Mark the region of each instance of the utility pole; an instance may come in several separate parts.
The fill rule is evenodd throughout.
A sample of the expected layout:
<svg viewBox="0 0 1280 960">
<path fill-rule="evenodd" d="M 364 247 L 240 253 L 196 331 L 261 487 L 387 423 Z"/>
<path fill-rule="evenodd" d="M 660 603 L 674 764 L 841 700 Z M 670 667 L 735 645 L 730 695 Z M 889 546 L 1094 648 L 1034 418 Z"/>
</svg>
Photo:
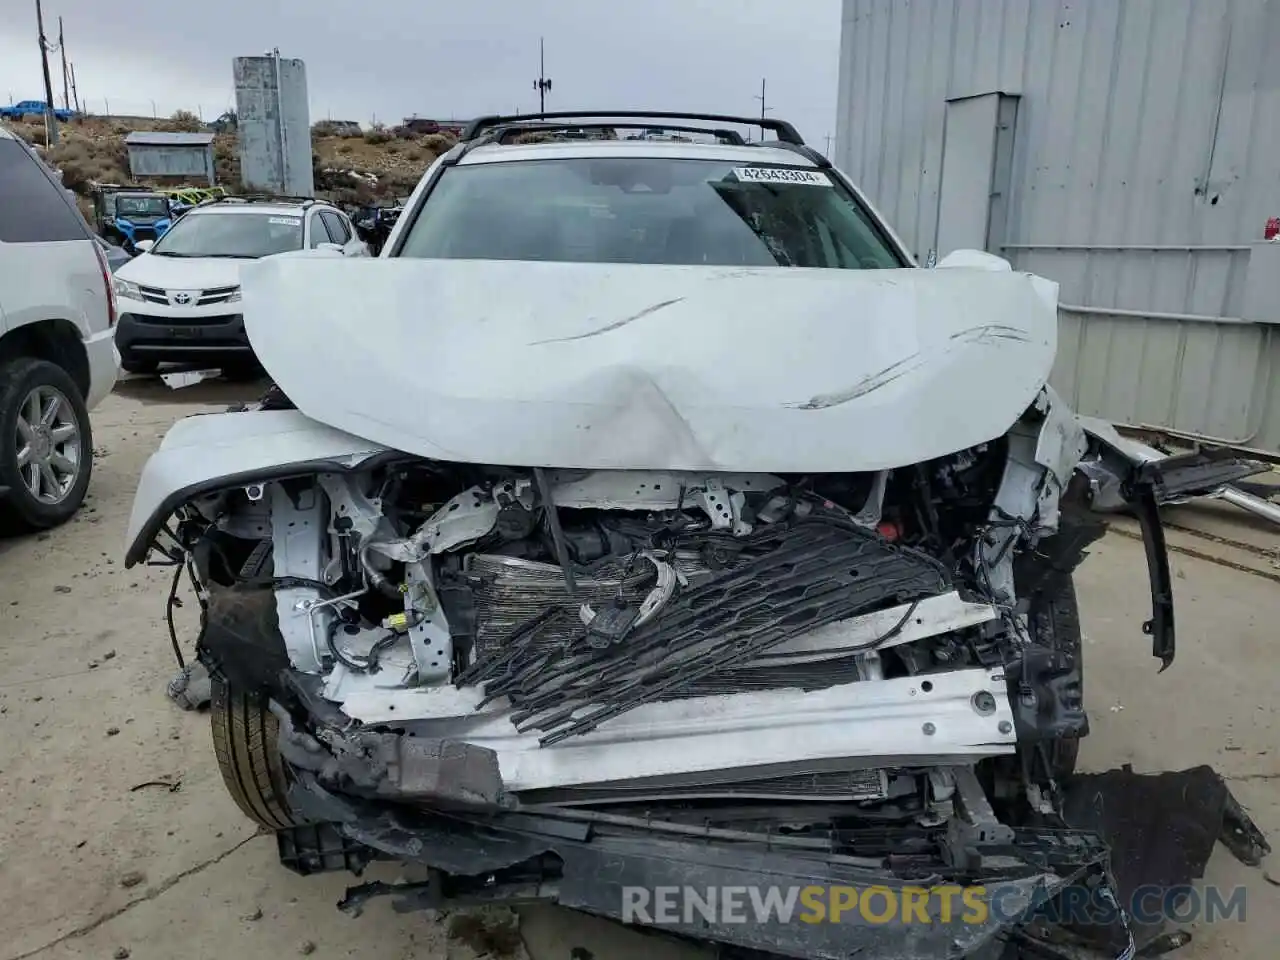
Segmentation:
<svg viewBox="0 0 1280 960">
<path fill-rule="evenodd" d="M 79 102 L 74 67 L 74 63 L 69 64 L 72 97 L 76 113 L 81 113 L 80 100 Z"/>
<path fill-rule="evenodd" d="M 766 110 L 772 109 L 765 106 L 766 83 L 766 79 L 762 77 L 761 86 L 761 94 L 753 98 L 760 100 L 761 139 L 765 139 L 765 130 L 764 123 L 766 119 Z"/>
<path fill-rule="evenodd" d="M 36 0 L 36 6 L 38 30 L 38 40 L 41 53 L 44 85 L 46 94 L 45 113 L 46 135 L 46 146 L 54 146 L 58 140 L 58 129 L 56 117 L 54 113 L 54 104 L 51 79 L 48 62 L 48 47 L 44 32 L 41 0 Z"/>
<path fill-rule="evenodd" d="M 831 146 L 833 138 L 831 134 L 827 134 L 824 139 L 825 139 L 825 153 L 829 158 L 831 150 Z"/>
<path fill-rule="evenodd" d="M 545 75 L 545 57 L 544 40 L 540 37 L 540 65 L 539 78 L 533 82 L 533 88 L 539 92 L 539 114 L 545 114 L 545 96 L 548 91 L 552 89 L 552 80 Z"/>
<path fill-rule="evenodd" d="M 64 109 L 69 110 L 71 106 L 68 87 L 69 81 L 63 30 L 63 21 L 60 15 L 58 19 L 59 27 L 59 38 L 58 45 L 61 58 L 61 62 L 63 85 L 63 93 Z"/>
</svg>

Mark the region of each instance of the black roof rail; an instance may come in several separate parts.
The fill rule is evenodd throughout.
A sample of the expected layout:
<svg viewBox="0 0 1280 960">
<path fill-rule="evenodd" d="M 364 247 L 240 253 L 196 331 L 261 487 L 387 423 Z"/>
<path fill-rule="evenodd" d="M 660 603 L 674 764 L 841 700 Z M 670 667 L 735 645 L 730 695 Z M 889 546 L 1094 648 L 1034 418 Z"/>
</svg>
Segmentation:
<svg viewBox="0 0 1280 960">
<path fill-rule="evenodd" d="M 196 206 L 202 206 L 219 204 L 260 203 L 295 204 L 305 207 L 318 203 L 327 203 L 329 202 L 312 197 L 290 196 L 277 196 L 265 194 L 245 194 L 243 195 L 229 195 L 208 198 L 199 202 Z"/>
<path fill-rule="evenodd" d="M 747 145 L 759 148 L 759 146 L 785 149 L 803 156 L 811 161 L 820 168 L 827 169 L 832 167 L 831 161 L 817 150 L 805 144 L 795 144 L 785 141 L 766 141 L 762 142 L 756 141 Z"/>
<path fill-rule="evenodd" d="M 582 130 L 635 130 L 708 134 L 730 145 L 745 145 L 745 141 L 739 132 L 730 129 L 656 123 L 625 122 L 615 123 L 605 121 L 560 123 L 535 121 L 501 124 L 488 128 L 482 136 L 486 142 L 505 143 L 508 136 L 534 133 Z"/>
<path fill-rule="evenodd" d="M 550 120 L 579 119 L 655 119 L 690 120 L 758 126 L 775 134 L 779 141 L 804 146 L 804 140 L 794 126 L 789 122 L 775 118 L 743 117 L 731 115 L 687 112 L 622 110 L 618 111 L 561 111 L 519 115 L 494 115 L 479 117 L 469 122 L 463 132 L 461 139 L 465 141 L 474 139 L 490 128 L 522 122 L 538 122 Z"/>
</svg>

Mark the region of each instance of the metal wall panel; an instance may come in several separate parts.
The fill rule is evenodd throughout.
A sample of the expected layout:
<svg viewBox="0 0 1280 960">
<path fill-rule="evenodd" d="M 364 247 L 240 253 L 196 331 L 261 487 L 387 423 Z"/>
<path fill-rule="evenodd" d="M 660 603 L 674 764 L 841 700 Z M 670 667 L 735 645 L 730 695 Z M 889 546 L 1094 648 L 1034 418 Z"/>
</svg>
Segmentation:
<svg viewBox="0 0 1280 960">
<path fill-rule="evenodd" d="M 944 126 L 944 150 L 940 186 L 938 247 L 941 255 L 959 248 L 983 248 L 987 247 L 991 213 L 992 179 L 995 165 L 997 121 L 1000 97 L 996 94 L 948 102 Z"/>
<path fill-rule="evenodd" d="M 129 145 L 128 151 L 131 174 L 135 177 L 166 177 L 187 179 L 193 182 L 213 183 L 214 163 L 212 146 L 179 146 Z"/>
<path fill-rule="evenodd" d="M 234 71 L 242 180 L 247 187 L 277 194 L 309 197 L 314 195 L 311 137 L 305 63 L 299 59 L 260 56 L 235 58 Z"/>
<path fill-rule="evenodd" d="M 1250 241 L 1260 238 L 1264 218 L 1280 210 L 1280 84 L 1280 2 L 1276 0 L 844 0 L 836 160 L 878 205 L 923 262 L 937 241 L 945 101 L 999 91 L 1020 95 L 1003 253 L 1014 265 L 1058 280 L 1063 303 L 1087 309 L 1063 310 L 1056 384 L 1084 413 L 1211 434 L 1280 452 L 1280 388 L 1270 386 L 1280 366 L 1280 347 L 1268 326 L 1239 322 Z"/>
</svg>

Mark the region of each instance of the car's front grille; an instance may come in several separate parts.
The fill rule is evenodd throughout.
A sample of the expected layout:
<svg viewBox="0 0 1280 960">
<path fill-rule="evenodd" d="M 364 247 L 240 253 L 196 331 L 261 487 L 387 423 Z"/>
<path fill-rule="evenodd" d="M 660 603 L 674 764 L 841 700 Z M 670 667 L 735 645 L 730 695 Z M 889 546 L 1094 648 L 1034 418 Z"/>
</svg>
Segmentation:
<svg viewBox="0 0 1280 960">
<path fill-rule="evenodd" d="M 196 302 L 198 306 L 205 306 L 228 301 L 233 294 L 238 290 L 238 286 L 226 286 L 224 287 L 214 288 L 203 290 L 200 294 Z"/>
<path fill-rule="evenodd" d="M 147 302 L 165 305 L 190 306 L 207 306 L 228 302 L 238 289 L 238 286 L 226 286 L 198 291 L 184 291 L 192 294 L 191 300 L 184 304 L 171 304 L 170 295 L 180 291 L 139 285 L 139 290 L 143 300 Z"/>
</svg>

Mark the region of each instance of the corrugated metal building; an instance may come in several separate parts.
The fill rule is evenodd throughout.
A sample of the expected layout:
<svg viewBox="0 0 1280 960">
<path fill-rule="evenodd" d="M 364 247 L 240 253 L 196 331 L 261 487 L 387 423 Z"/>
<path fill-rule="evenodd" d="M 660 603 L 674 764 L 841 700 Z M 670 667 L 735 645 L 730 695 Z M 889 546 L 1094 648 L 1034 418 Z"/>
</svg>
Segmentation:
<svg viewBox="0 0 1280 960">
<path fill-rule="evenodd" d="M 1162 426 L 1274 451 L 1280 444 L 1280 244 L 1261 244 L 1265 219 L 1280 212 L 1280 0 L 844 0 L 836 159 L 901 233 L 922 262 L 960 247 L 982 247 L 1061 283 L 1060 344 L 1054 383 L 1082 411 L 1130 424 Z"/>
<path fill-rule="evenodd" d="M 215 173 L 213 143 L 215 134 L 202 132 L 168 132 L 136 131 L 128 134 L 125 141 L 128 152 L 131 173 L 134 178 L 171 179 L 193 184 L 204 182 L 213 186 Z"/>
</svg>

